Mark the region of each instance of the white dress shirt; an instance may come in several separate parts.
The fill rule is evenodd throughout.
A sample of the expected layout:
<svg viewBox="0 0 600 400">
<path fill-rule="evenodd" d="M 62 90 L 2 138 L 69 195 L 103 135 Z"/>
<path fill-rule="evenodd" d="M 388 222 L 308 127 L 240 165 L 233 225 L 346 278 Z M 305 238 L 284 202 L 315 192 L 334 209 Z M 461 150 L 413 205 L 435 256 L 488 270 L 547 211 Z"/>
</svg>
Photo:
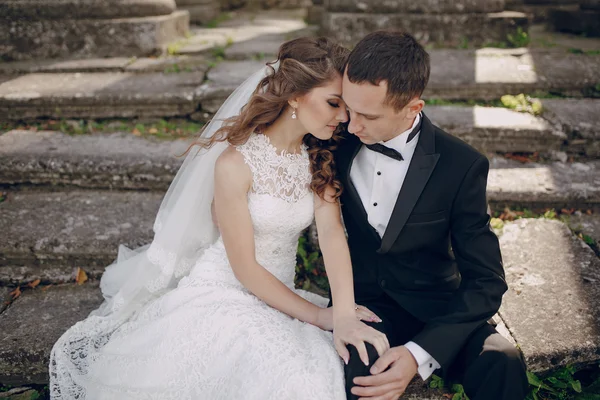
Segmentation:
<svg viewBox="0 0 600 400">
<path fill-rule="evenodd" d="M 350 174 L 350 178 L 356 189 L 367 214 L 369 224 L 378 232 L 379 236 L 383 237 L 397 199 L 404 181 L 417 144 L 420 136 L 420 132 L 408 143 L 406 142 L 410 133 L 417 125 L 421 118 L 420 113 L 416 118 L 411 128 L 390 140 L 380 143 L 399 152 L 405 160 L 399 161 L 369 149 L 365 145 L 360 149 L 352 163 Z M 404 345 L 412 354 L 418 365 L 418 372 L 424 381 L 436 370 L 442 366 L 426 351 L 414 342 L 410 341 Z"/>
</svg>

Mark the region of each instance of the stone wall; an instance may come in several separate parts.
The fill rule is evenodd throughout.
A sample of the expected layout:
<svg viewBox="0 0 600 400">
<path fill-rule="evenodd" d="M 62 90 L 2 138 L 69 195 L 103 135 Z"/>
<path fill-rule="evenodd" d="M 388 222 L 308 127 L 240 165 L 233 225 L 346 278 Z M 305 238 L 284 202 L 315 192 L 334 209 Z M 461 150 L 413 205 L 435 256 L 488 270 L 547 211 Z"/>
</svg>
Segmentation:
<svg viewBox="0 0 600 400">
<path fill-rule="evenodd" d="M 526 16 L 521 13 L 504 11 L 505 5 L 504 0 L 425 0 L 418 2 L 407 0 L 388 1 L 384 0 L 331 0 L 325 3 L 325 10 L 322 21 L 323 33 L 351 46 L 369 32 L 379 29 L 396 29 L 409 31 L 425 45 L 440 47 L 473 47 L 506 43 L 509 36 L 519 32 L 527 32 L 528 24 Z"/>
<path fill-rule="evenodd" d="M 178 9 L 189 11 L 190 17 L 190 22 L 200 24 L 204 24 L 216 18 L 220 12 L 221 6 L 218 0 L 176 0 Z"/>
</svg>

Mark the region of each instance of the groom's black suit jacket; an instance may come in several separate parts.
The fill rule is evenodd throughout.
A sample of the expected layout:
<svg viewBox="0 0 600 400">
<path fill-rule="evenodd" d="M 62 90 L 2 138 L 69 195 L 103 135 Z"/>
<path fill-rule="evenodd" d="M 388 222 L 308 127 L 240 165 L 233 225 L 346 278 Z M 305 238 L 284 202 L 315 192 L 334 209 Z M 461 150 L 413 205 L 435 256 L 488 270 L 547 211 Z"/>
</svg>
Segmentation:
<svg viewBox="0 0 600 400">
<path fill-rule="evenodd" d="M 498 240 L 490 228 L 486 197 L 486 187 L 489 164 L 487 158 L 465 143 L 437 128 L 423 113 L 423 121 L 417 146 L 383 238 L 376 231 L 368 222 L 366 213 L 359 196 L 349 177 L 353 160 L 362 145 L 357 137 L 346 132 L 335 154 L 338 174 L 344 188 L 341 198 L 342 209 L 353 266 L 356 302 L 360 305 L 381 297 L 385 293 L 391 300 L 425 323 L 425 328 L 412 339 L 435 358 L 444 369 L 448 368 L 471 333 L 496 313 L 500 306 L 503 293 L 507 291 Z"/>
</svg>

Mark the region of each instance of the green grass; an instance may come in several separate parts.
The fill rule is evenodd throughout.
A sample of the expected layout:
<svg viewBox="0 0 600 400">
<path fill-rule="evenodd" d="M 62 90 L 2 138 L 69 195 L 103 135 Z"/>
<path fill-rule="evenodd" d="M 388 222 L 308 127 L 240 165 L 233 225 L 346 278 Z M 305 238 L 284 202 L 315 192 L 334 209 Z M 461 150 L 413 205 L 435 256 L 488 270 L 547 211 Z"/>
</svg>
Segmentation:
<svg viewBox="0 0 600 400">
<path fill-rule="evenodd" d="M 231 19 L 231 14 L 227 13 L 221 13 L 216 17 L 212 20 L 208 21 L 204 26 L 204 27 L 209 28 L 215 28 L 219 26 L 222 23 L 226 21 Z"/>
<path fill-rule="evenodd" d="M 81 135 L 97 133 L 128 132 L 136 136 L 153 137 L 164 139 L 172 139 L 183 138 L 193 136 L 200 132 L 204 124 L 199 122 L 192 121 L 184 119 L 174 120 L 169 120 L 161 119 L 154 122 L 143 123 L 127 120 L 43 120 L 31 122 L 27 122 L 5 123 L 0 125 L 1 133 L 13 129 L 21 130 L 40 131 L 57 131 L 72 135 Z"/>
<path fill-rule="evenodd" d="M 318 291 L 329 293 L 329 284 L 325 270 L 321 253 L 319 249 L 312 247 L 308 238 L 309 232 L 307 230 L 299 239 L 297 253 L 296 278 L 295 281 L 296 287 L 306 290 L 314 290 L 314 285 Z"/>
<path fill-rule="evenodd" d="M 592 56 L 596 55 L 600 55 L 600 50 L 584 50 L 577 48 L 569 48 L 567 51 L 572 54 L 580 54 Z"/>
<path fill-rule="evenodd" d="M 519 48 L 520 47 L 527 47 L 530 41 L 530 38 L 528 33 L 521 28 L 523 27 L 518 27 L 516 32 L 512 34 L 507 34 L 507 40 L 511 47 Z"/>
</svg>

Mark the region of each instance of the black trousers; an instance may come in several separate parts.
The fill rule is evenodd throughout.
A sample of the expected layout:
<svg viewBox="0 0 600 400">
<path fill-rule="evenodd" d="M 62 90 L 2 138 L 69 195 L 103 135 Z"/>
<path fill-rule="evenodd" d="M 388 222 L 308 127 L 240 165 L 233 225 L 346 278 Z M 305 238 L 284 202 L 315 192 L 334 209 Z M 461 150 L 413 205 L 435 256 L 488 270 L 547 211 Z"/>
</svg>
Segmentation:
<svg viewBox="0 0 600 400">
<path fill-rule="evenodd" d="M 525 371 L 525 366 L 521 354 L 514 346 L 498 333 L 492 325 L 485 324 L 474 332 L 468 339 L 448 371 L 436 371 L 436 374 L 441 375 L 446 379 L 463 384 L 466 393 L 471 400 L 521 400 L 525 398 L 528 391 L 528 384 Z M 382 319 L 383 323 L 367 323 L 372 327 L 386 334 L 392 347 L 400 346 L 411 340 L 424 327 L 423 323 L 385 296 L 385 297 L 360 304 L 367 307 Z M 353 346 L 349 346 L 350 356 L 349 364 L 345 366 L 347 400 L 354 400 L 359 398 L 350 392 L 354 377 L 370 375 L 369 370 L 361 361 L 356 350 Z M 374 347 L 367 343 L 367 348 L 371 365 L 375 362 L 378 356 Z"/>
</svg>

